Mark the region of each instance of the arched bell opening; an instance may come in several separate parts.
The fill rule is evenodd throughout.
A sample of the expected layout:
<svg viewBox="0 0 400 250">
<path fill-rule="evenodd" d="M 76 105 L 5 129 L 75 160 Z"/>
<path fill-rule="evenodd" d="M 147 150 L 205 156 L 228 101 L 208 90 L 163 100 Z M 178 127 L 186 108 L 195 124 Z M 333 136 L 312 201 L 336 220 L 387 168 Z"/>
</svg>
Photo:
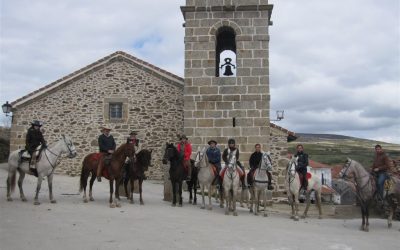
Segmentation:
<svg viewBox="0 0 400 250">
<path fill-rule="evenodd" d="M 237 68 L 236 67 L 236 44 L 235 33 L 232 27 L 225 26 L 220 28 L 217 32 L 216 39 L 216 77 L 235 77 Z"/>
</svg>

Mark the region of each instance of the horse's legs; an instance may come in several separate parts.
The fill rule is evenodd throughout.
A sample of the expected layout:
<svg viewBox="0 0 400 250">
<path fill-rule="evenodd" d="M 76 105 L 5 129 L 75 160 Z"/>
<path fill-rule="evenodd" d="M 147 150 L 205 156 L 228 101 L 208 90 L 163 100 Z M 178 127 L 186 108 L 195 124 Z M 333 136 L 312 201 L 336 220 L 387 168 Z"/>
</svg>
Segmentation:
<svg viewBox="0 0 400 250">
<path fill-rule="evenodd" d="M 174 181 L 172 179 L 171 181 L 172 187 L 173 197 L 172 202 L 172 206 L 176 206 L 176 185 Z"/>
<path fill-rule="evenodd" d="M 182 205 L 182 199 L 183 201 L 182 196 L 182 183 L 184 182 L 180 181 L 179 181 L 178 185 L 179 183 L 179 191 L 178 189 L 179 193 L 179 205 L 177 205 L 181 207 Z"/>
<path fill-rule="evenodd" d="M 294 220 L 297 221 L 299 220 L 298 212 L 299 210 L 298 206 L 299 206 L 298 196 L 298 192 L 297 192 L 293 195 L 294 201 L 294 208 L 295 212 L 294 216 Z"/>
<path fill-rule="evenodd" d="M 209 201 L 208 210 L 212 210 L 212 197 L 214 190 L 213 191 L 214 187 L 211 182 L 208 187 L 208 195 Z M 203 203 L 205 207 L 204 200 L 204 194 L 203 196 Z M 204 186 L 206 185 L 203 185 L 203 189 L 204 191 Z"/>
<path fill-rule="evenodd" d="M 128 189 L 127 188 L 128 182 L 131 180 L 129 179 L 124 178 L 123 180 L 123 184 L 125 193 L 128 200 L 130 200 L 130 203 L 134 203 L 133 202 L 131 198 L 130 193 L 128 193 Z"/>
<path fill-rule="evenodd" d="M 225 194 L 225 198 L 226 202 L 225 201 L 226 205 L 225 203 L 226 207 L 225 208 L 225 215 L 229 215 L 230 203 L 229 205 L 230 197 L 230 193 L 229 195 L 230 191 L 228 190 L 224 190 Z"/>
<path fill-rule="evenodd" d="M 19 169 L 18 170 L 19 174 L 18 185 L 20 192 L 20 197 L 22 201 L 26 202 L 28 200 L 25 197 L 23 190 L 23 187 L 22 186 L 25 175 L 25 172 Z"/>
<path fill-rule="evenodd" d="M 263 189 L 262 194 L 263 192 L 263 200 L 264 208 L 264 212 L 263 216 L 266 217 L 268 216 L 266 207 L 267 205 L 267 193 L 266 189 Z"/>
<path fill-rule="evenodd" d="M 250 188 L 251 201 L 250 202 L 250 208 L 249 212 L 252 213 L 253 213 L 254 209 L 253 211 L 254 197 L 254 186 L 253 184 Z"/>
<path fill-rule="evenodd" d="M 90 181 L 89 195 L 89 199 L 90 201 L 94 201 L 94 199 L 92 193 L 92 189 L 94 182 L 96 178 L 96 177 L 95 173 L 92 173 Z M 86 180 L 87 182 L 87 178 L 86 176 Z"/>
<path fill-rule="evenodd" d="M 369 206 L 367 203 L 366 208 L 366 222 L 364 231 L 368 232 L 369 230 Z"/>
<path fill-rule="evenodd" d="M 233 215 L 236 216 L 238 215 L 236 208 L 236 202 L 238 195 L 238 190 L 235 188 L 236 189 L 232 190 L 232 195 Z"/>
<path fill-rule="evenodd" d="M 204 184 L 200 184 L 200 188 L 202 197 L 202 204 L 200 208 L 203 209 L 205 209 L 205 199 L 204 192 L 205 186 Z M 210 190 L 208 190 L 208 194 L 210 198 Z"/>
<path fill-rule="evenodd" d="M 361 231 L 364 231 L 365 227 L 365 216 L 366 218 L 365 203 L 364 205 L 362 201 L 361 203 L 361 207 L 360 205 L 361 209 L 362 219 L 362 224 L 360 228 Z"/>
<path fill-rule="evenodd" d="M 7 183 L 7 201 L 13 201 L 13 199 L 11 197 L 11 193 L 13 190 L 15 186 L 16 172 L 15 170 L 9 170 L 8 174 Z"/>
<path fill-rule="evenodd" d="M 142 196 L 142 189 L 143 177 L 140 177 L 139 180 L 139 188 L 140 200 L 140 204 L 143 205 L 144 205 L 144 204 Z"/>
<path fill-rule="evenodd" d="M 128 192 L 127 195 L 128 199 L 129 199 L 131 204 L 134 204 L 133 194 L 134 190 L 134 178 L 133 175 L 130 179 L 130 185 L 131 183 L 129 198 L 128 196 Z M 127 191 L 127 187 L 125 188 Z M 125 185 L 127 186 L 127 184 Z M 127 192 L 126 190 L 125 192 Z"/>
<path fill-rule="evenodd" d="M 319 212 L 319 217 L 317 218 L 322 219 L 322 212 L 321 197 L 321 190 L 317 191 L 319 192 L 315 191 L 316 199 L 317 204 Z"/>
<path fill-rule="evenodd" d="M 119 185 L 121 181 L 120 179 L 115 179 L 115 202 L 117 207 L 121 207 L 120 201 L 119 190 Z"/>
<path fill-rule="evenodd" d="M 86 194 L 87 182 L 88 174 L 85 170 L 84 172 L 84 166 L 82 166 L 82 170 L 80 180 L 80 184 L 83 191 L 83 202 L 86 203 L 88 202 Z"/>
<path fill-rule="evenodd" d="M 53 175 L 54 174 L 50 174 L 47 178 L 48 182 L 49 194 L 49 198 L 51 203 L 56 203 L 56 201 L 53 197 L 52 187 Z"/>
<path fill-rule="evenodd" d="M 304 212 L 302 216 L 302 218 L 306 218 L 307 216 L 308 211 L 310 204 L 310 197 L 311 191 L 307 191 L 309 192 L 306 192 L 306 207 Z"/>
<path fill-rule="evenodd" d="M 197 205 L 197 177 L 193 178 L 192 177 L 193 187 L 194 194 L 193 201 L 193 205 Z"/>
<path fill-rule="evenodd" d="M 43 176 L 42 175 L 38 175 L 37 179 L 37 183 L 36 194 L 34 200 L 34 205 L 40 205 L 40 202 L 38 201 L 38 197 L 40 189 L 41 189 L 41 185 L 43 178 Z"/>
<path fill-rule="evenodd" d="M 189 204 L 192 204 L 193 197 L 192 194 L 193 182 L 191 181 L 186 181 L 188 189 L 189 195 Z"/>
<path fill-rule="evenodd" d="M 110 191 L 110 195 L 109 200 L 110 208 L 115 208 L 116 206 L 114 202 L 113 201 L 113 192 L 114 194 L 113 186 L 113 182 L 114 182 L 111 178 L 109 181 Z"/>
</svg>

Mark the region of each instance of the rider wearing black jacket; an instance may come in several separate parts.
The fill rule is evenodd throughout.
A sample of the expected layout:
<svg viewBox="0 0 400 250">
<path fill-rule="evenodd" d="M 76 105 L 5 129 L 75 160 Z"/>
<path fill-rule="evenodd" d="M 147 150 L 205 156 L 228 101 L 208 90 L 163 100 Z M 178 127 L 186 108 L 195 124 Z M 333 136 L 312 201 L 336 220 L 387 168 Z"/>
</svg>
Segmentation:
<svg viewBox="0 0 400 250">
<path fill-rule="evenodd" d="M 308 183 L 307 176 L 307 166 L 309 165 L 308 158 L 308 154 L 304 153 L 303 150 L 303 145 L 299 144 L 296 148 L 297 148 L 297 152 L 294 157 L 298 157 L 296 170 L 301 176 L 302 174 L 303 179 L 302 188 L 303 186 L 304 190 L 307 190 Z"/>
</svg>

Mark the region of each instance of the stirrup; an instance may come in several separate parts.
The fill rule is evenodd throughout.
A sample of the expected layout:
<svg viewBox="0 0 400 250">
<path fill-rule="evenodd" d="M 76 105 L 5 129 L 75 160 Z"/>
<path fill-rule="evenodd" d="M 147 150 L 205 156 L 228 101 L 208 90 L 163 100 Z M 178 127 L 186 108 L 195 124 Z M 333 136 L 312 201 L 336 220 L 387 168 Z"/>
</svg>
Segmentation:
<svg viewBox="0 0 400 250">
<path fill-rule="evenodd" d="M 101 182 L 101 177 L 99 175 L 97 178 L 98 183 L 99 182 Z"/>
</svg>

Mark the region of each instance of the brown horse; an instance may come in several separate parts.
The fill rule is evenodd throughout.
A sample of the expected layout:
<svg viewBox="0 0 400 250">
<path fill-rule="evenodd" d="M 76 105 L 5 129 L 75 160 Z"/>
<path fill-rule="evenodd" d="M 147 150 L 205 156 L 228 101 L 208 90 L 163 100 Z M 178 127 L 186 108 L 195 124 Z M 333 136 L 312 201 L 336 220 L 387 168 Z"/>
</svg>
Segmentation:
<svg viewBox="0 0 400 250">
<path fill-rule="evenodd" d="M 102 174 L 105 178 L 109 180 L 110 186 L 110 196 L 109 201 L 111 209 L 115 207 L 115 206 L 120 207 L 119 199 L 119 191 L 118 186 L 120 182 L 122 177 L 121 172 L 122 168 L 127 157 L 131 158 L 134 156 L 135 150 L 134 144 L 127 143 L 121 145 L 112 155 L 111 161 L 109 165 L 104 168 Z M 83 201 L 87 203 L 86 192 L 87 181 L 89 174 L 91 174 L 90 187 L 89 193 L 90 201 L 94 200 L 92 196 L 92 189 L 93 183 L 96 178 L 96 173 L 99 163 L 103 158 L 101 153 L 91 153 L 84 158 L 82 165 L 81 175 L 80 182 L 80 193 L 84 189 Z M 115 204 L 113 200 L 114 186 L 114 180 L 116 181 L 115 186 L 115 195 L 116 201 Z"/>
<path fill-rule="evenodd" d="M 133 204 L 134 203 L 133 199 L 134 183 L 135 180 L 138 180 L 139 188 L 140 200 L 140 204 L 144 206 L 144 203 L 142 197 L 142 184 L 145 177 L 145 176 L 144 172 L 147 171 L 151 163 L 151 158 L 152 150 L 142 149 L 136 156 L 136 161 L 133 162 L 130 160 L 126 169 L 126 177 L 123 182 L 126 195 L 128 199 Z M 129 194 L 127 186 L 129 181 L 130 181 L 131 189 Z"/>
</svg>

